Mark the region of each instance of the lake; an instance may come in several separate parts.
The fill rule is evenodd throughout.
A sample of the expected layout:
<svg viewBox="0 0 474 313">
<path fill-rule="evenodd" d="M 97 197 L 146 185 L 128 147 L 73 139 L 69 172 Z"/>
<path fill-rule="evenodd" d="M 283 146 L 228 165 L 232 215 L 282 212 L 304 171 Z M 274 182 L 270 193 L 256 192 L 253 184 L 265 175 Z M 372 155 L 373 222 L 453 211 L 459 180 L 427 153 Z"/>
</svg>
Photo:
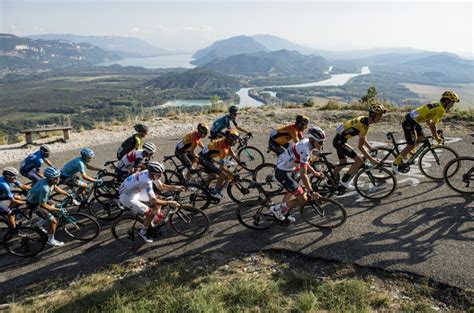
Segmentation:
<svg viewBox="0 0 474 313">
<path fill-rule="evenodd" d="M 177 54 L 175 55 L 165 55 L 152 57 L 142 58 L 124 58 L 123 60 L 106 62 L 99 64 L 100 65 L 107 66 L 117 64 L 124 66 L 138 66 L 143 67 L 149 69 L 182 67 L 183 68 L 193 68 L 196 66 L 190 63 L 192 59 L 192 54 Z"/>
</svg>

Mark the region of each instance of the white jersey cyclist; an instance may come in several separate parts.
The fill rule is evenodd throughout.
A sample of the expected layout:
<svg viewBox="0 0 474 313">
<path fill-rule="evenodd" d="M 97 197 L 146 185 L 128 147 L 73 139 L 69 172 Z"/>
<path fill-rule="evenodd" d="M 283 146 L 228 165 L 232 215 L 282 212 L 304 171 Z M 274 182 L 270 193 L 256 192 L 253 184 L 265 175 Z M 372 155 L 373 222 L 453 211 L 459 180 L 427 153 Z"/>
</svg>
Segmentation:
<svg viewBox="0 0 474 313">
<path fill-rule="evenodd" d="M 162 185 L 162 182 L 159 180 L 151 180 L 148 170 L 145 170 L 134 174 L 128 177 L 121 185 L 119 191 L 120 196 L 119 198 L 121 203 L 128 208 L 130 208 L 134 213 L 141 214 L 148 215 L 152 209 L 144 203 L 150 201 L 156 197 L 155 193 L 153 189 L 153 185 L 156 185 L 159 189 Z"/>
<path fill-rule="evenodd" d="M 308 164 L 312 149 L 313 149 L 310 144 L 309 139 L 302 139 L 301 141 L 292 144 L 284 153 L 280 154 L 277 160 L 277 168 L 283 171 L 290 171 L 294 170 L 295 166 L 304 167 L 308 166 Z"/>
<path fill-rule="evenodd" d="M 122 158 L 117 164 L 117 168 L 121 171 L 131 173 L 134 167 L 140 165 L 145 158 L 143 150 L 135 150 L 131 152 L 122 157 Z"/>
</svg>

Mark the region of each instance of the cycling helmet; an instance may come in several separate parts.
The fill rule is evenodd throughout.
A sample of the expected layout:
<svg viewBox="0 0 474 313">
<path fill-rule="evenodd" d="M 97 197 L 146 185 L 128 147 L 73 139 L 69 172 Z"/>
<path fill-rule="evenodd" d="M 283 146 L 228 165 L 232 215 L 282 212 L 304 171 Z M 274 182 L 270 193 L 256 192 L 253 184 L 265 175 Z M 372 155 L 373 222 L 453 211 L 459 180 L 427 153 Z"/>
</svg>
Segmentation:
<svg viewBox="0 0 474 313">
<path fill-rule="evenodd" d="M 148 163 L 147 168 L 150 173 L 160 173 L 160 174 L 164 172 L 165 170 L 165 168 L 163 164 L 156 161 L 152 161 Z"/>
<path fill-rule="evenodd" d="M 148 153 L 152 153 L 156 152 L 156 147 L 153 143 L 149 142 L 147 142 L 143 144 L 143 150 Z"/>
<path fill-rule="evenodd" d="M 51 167 L 47 167 L 44 171 L 43 173 L 45 177 L 49 180 L 52 180 L 60 176 L 60 170 L 56 169 L 58 168 Z"/>
<path fill-rule="evenodd" d="M 301 115 L 297 115 L 295 121 L 295 123 L 300 124 L 308 124 L 309 122 L 309 118 L 307 116 Z"/>
<path fill-rule="evenodd" d="M 148 127 L 146 125 L 142 124 L 136 124 L 134 127 L 134 128 L 137 133 L 141 133 L 148 132 Z"/>
<path fill-rule="evenodd" d="M 446 91 L 442 94 L 442 98 L 440 99 L 448 99 L 450 101 L 455 103 L 460 101 L 460 99 L 457 94 L 452 91 Z"/>
<path fill-rule="evenodd" d="M 44 154 L 42 155 L 49 155 L 51 151 L 48 146 L 45 145 L 41 145 L 39 150 Z"/>
<path fill-rule="evenodd" d="M 386 110 L 383 105 L 379 104 L 373 104 L 368 107 L 369 113 L 386 113 Z"/>
<path fill-rule="evenodd" d="M 225 138 L 229 140 L 237 140 L 239 136 L 239 134 L 236 130 L 232 129 L 226 129 L 224 133 Z"/>
<path fill-rule="evenodd" d="M 233 114 L 237 114 L 238 113 L 238 109 L 237 106 L 233 105 L 234 106 L 230 106 L 228 110 L 229 113 Z"/>
<path fill-rule="evenodd" d="M 207 125 L 205 124 L 203 124 L 199 123 L 197 127 L 197 129 L 198 133 L 207 135 L 209 133 L 209 129 Z"/>
<path fill-rule="evenodd" d="M 95 153 L 89 148 L 84 148 L 80 150 L 80 153 L 83 158 L 91 158 L 95 156 Z"/>
<path fill-rule="evenodd" d="M 18 170 L 12 167 L 5 167 L 2 174 L 4 177 L 13 178 L 18 176 Z"/>
<path fill-rule="evenodd" d="M 309 137 L 312 138 L 318 142 L 322 142 L 326 140 L 326 136 L 324 131 L 319 127 L 311 127 L 308 131 Z"/>
</svg>

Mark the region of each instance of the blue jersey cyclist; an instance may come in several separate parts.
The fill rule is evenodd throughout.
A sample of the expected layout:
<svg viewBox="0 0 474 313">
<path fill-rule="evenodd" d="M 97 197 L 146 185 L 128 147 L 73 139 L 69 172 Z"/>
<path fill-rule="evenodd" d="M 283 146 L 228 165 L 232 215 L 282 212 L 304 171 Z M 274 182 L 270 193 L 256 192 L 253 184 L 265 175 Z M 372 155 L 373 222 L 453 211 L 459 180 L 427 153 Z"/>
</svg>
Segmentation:
<svg viewBox="0 0 474 313">
<path fill-rule="evenodd" d="M 53 167 L 52 163 L 48 159 L 51 152 L 48 146 L 42 144 L 38 150 L 30 154 L 21 162 L 20 167 L 20 171 L 21 175 L 29 179 L 33 182 L 40 180 L 43 176 L 40 169 L 44 162 L 47 166 Z"/>
<path fill-rule="evenodd" d="M 89 148 L 84 148 L 80 150 L 80 156 L 75 158 L 71 160 L 66 163 L 61 171 L 60 184 L 64 184 L 72 188 L 78 187 L 75 193 L 76 196 L 82 193 L 87 188 L 87 184 L 79 179 L 79 178 L 76 174 L 80 173 L 82 178 L 87 181 L 92 182 L 96 184 L 101 184 L 102 180 L 93 178 L 87 175 L 86 168 L 90 170 L 98 171 L 102 170 L 89 164 L 91 160 L 96 154 Z"/>
<path fill-rule="evenodd" d="M 212 124 L 209 139 L 216 139 L 223 136 L 222 132 L 227 129 L 230 129 L 231 127 L 230 123 L 232 122 L 237 130 L 247 134 L 251 137 L 252 136 L 251 132 L 247 131 L 241 127 L 238 126 L 236 120 L 238 113 L 238 108 L 235 106 L 230 106 L 228 110 L 228 114 L 215 120 Z"/>
<path fill-rule="evenodd" d="M 27 198 L 27 209 L 32 210 L 41 218 L 49 221 L 48 239 L 47 244 L 54 246 L 63 246 L 64 243 L 55 239 L 54 236 L 57 225 L 57 220 L 52 213 L 56 213 L 62 210 L 47 203 L 53 190 L 64 195 L 69 195 L 68 193 L 57 186 L 59 182 L 60 172 L 57 168 L 49 167 L 44 170 L 44 178 L 40 179 L 32 188 L 29 192 Z"/>
<path fill-rule="evenodd" d="M 28 190 L 30 188 L 27 186 L 22 184 L 17 180 L 18 172 L 15 168 L 11 167 L 5 167 L 0 178 L 0 213 L 6 215 L 6 216 L 11 228 L 16 228 L 15 216 L 12 212 L 12 208 L 14 208 L 22 204 L 27 203 L 19 196 L 15 196 L 12 192 L 11 187 L 16 186 L 24 190 Z"/>
</svg>

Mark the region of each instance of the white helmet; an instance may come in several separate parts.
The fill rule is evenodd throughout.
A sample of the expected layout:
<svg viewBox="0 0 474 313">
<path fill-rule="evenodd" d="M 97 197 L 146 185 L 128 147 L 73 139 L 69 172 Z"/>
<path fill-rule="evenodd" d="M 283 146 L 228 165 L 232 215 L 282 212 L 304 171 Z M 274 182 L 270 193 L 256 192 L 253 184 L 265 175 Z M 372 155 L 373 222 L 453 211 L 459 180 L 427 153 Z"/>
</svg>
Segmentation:
<svg viewBox="0 0 474 313">
<path fill-rule="evenodd" d="M 163 164 L 156 161 L 152 161 L 148 163 L 147 168 L 150 173 L 163 173 L 165 170 L 165 168 Z"/>
<path fill-rule="evenodd" d="M 149 142 L 147 142 L 143 144 L 143 150 L 146 152 L 151 153 L 155 153 L 156 151 L 156 147 L 153 143 Z"/>
<path fill-rule="evenodd" d="M 309 137 L 314 139 L 314 140 L 318 142 L 322 142 L 326 140 L 326 136 L 324 131 L 319 127 L 310 127 L 308 131 Z"/>
</svg>

